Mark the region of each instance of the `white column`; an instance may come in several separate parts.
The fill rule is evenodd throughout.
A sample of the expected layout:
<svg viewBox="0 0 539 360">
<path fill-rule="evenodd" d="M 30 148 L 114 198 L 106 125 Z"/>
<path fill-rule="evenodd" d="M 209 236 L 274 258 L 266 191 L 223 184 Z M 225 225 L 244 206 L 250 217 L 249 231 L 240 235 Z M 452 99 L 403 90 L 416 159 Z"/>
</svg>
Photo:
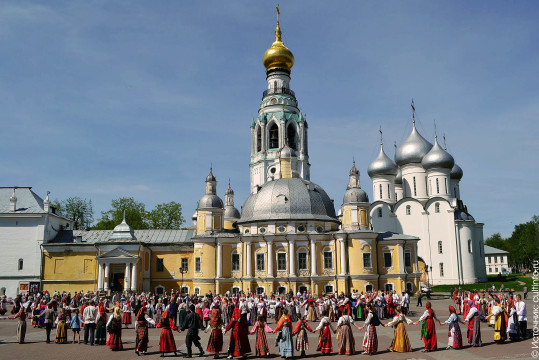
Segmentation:
<svg viewBox="0 0 539 360">
<path fill-rule="evenodd" d="M 105 265 L 105 278 L 104 287 L 104 291 L 108 291 L 109 290 L 110 276 L 110 265 L 111 264 L 107 263 Z"/>
<path fill-rule="evenodd" d="M 295 245 L 294 240 L 289 240 L 289 268 L 290 266 L 289 272 L 290 276 L 294 276 L 296 275 L 295 272 Z"/>
<path fill-rule="evenodd" d="M 131 273 L 130 263 L 126 263 L 125 273 L 124 282 L 124 290 L 127 291 L 130 289 L 130 271 Z"/>
<path fill-rule="evenodd" d="M 316 241 L 315 239 L 311 239 L 311 264 L 311 276 L 317 276 L 317 260 L 316 245 Z"/>
<path fill-rule="evenodd" d="M 267 254 L 268 262 L 267 271 L 267 275 L 268 277 L 272 277 L 274 276 L 273 267 L 273 244 L 271 240 L 267 242 Z"/>
<path fill-rule="evenodd" d="M 137 291 L 137 263 L 134 263 L 132 267 L 131 282 L 131 290 L 133 291 Z"/>
<path fill-rule="evenodd" d="M 339 239 L 340 247 L 340 263 L 341 261 L 340 268 L 340 275 L 346 275 L 346 259 L 345 244 L 345 240 L 343 239 Z"/>
<path fill-rule="evenodd" d="M 98 291 L 102 291 L 103 289 L 103 264 L 98 264 L 98 274 L 97 285 L 97 289 Z"/>
<path fill-rule="evenodd" d="M 252 241 L 248 240 L 246 242 L 246 257 L 247 255 L 246 262 L 246 276 L 250 278 L 252 277 L 252 255 L 251 242 Z"/>
<path fill-rule="evenodd" d="M 222 278 L 222 244 L 220 240 L 218 240 L 217 245 L 217 270 L 216 275 L 217 273 L 217 278 Z"/>
</svg>

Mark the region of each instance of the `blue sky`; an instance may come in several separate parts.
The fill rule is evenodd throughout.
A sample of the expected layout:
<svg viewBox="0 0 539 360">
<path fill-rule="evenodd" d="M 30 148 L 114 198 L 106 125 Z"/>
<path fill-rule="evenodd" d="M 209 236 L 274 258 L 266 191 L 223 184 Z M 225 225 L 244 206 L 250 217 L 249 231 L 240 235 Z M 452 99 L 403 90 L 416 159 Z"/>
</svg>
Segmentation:
<svg viewBox="0 0 539 360">
<path fill-rule="evenodd" d="M 54 200 L 74 196 L 92 199 L 96 215 L 109 208 L 111 199 L 130 195 L 152 208 L 155 204 L 172 201 L 181 202 L 188 220 L 204 192 L 204 180 L 212 161 L 222 197 L 229 177 L 236 194 L 236 204 L 239 209 L 249 192 L 250 121 L 256 115 L 266 82 L 261 56 L 273 41 L 275 10 L 273 2 L 246 1 L 68 1 L 3 1 L 0 5 L 0 112 L 3 127 L 0 144 L 1 185 L 32 186 L 43 198 L 49 189 Z M 508 237 L 514 226 L 538 214 L 539 95 L 538 66 L 539 3 L 532 1 L 340 1 L 281 1 L 281 25 L 284 42 L 296 56 L 291 85 L 309 122 L 309 144 L 312 180 L 321 185 L 340 206 L 353 156 L 357 161 L 363 187 L 372 198 L 372 183 L 365 170 L 378 153 L 378 127 L 383 126 L 386 152 L 393 157 L 393 141 L 402 142 L 412 129 L 410 103 L 414 97 L 419 132 L 433 142 L 435 119 L 439 135 L 446 133 L 448 150 L 463 169 L 461 196 L 476 219 L 485 223 L 485 237 L 497 231 Z"/>
</svg>

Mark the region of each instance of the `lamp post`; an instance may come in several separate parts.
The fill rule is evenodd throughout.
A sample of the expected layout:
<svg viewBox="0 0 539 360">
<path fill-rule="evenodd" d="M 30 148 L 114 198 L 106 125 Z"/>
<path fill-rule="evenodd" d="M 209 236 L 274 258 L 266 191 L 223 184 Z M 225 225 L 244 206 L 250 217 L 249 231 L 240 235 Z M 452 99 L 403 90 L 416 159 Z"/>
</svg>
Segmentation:
<svg viewBox="0 0 539 360">
<path fill-rule="evenodd" d="M 183 297 L 183 288 L 184 283 L 183 282 L 184 274 L 187 273 L 188 269 L 183 267 L 180 267 L 179 270 L 181 274 L 181 283 L 180 296 Z"/>
</svg>

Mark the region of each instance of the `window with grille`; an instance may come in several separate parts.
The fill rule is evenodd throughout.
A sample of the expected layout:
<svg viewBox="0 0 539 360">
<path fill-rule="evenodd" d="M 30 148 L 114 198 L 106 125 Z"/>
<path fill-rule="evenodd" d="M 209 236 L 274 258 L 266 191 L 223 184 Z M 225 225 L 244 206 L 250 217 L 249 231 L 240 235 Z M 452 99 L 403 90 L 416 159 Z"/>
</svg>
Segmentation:
<svg viewBox="0 0 539 360">
<path fill-rule="evenodd" d="M 334 291 L 334 287 L 331 285 L 326 285 L 324 289 L 325 292 L 328 293 L 333 293 Z"/>
<path fill-rule="evenodd" d="M 275 149 L 279 147 L 279 130 L 277 124 L 273 123 L 270 128 L 269 133 L 269 148 L 271 149 Z"/>
<path fill-rule="evenodd" d="M 201 259 L 200 257 L 196 257 L 195 260 L 195 270 L 196 272 L 200 272 L 201 270 Z"/>
<path fill-rule="evenodd" d="M 378 213 L 378 217 L 382 217 L 382 208 L 378 208 L 377 213 Z"/>
<path fill-rule="evenodd" d="M 287 268 L 286 263 L 286 253 L 278 253 L 277 256 L 277 270 L 286 270 Z"/>
<path fill-rule="evenodd" d="M 19 259 L 18 262 L 18 270 L 23 270 L 24 262 L 23 264 L 23 259 Z"/>
<path fill-rule="evenodd" d="M 256 262 L 257 270 L 260 271 L 261 271 L 265 269 L 265 263 L 264 254 L 257 254 L 256 257 Z"/>
<path fill-rule="evenodd" d="M 439 269 L 440 277 L 443 277 L 444 275 L 444 264 L 442 263 L 439 264 Z"/>
<path fill-rule="evenodd" d="M 436 178 L 436 182 L 437 194 L 439 194 L 439 180 L 440 179 Z"/>
<path fill-rule="evenodd" d="M 240 269 L 240 255 L 238 254 L 232 254 L 232 271 L 239 271 Z"/>
<path fill-rule="evenodd" d="M 156 272 L 163 272 L 164 270 L 164 259 L 162 258 L 156 258 Z"/>
<path fill-rule="evenodd" d="M 182 258 L 181 261 L 181 267 L 186 270 L 188 270 L 188 258 Z"/>
<path fill-rule="evenodd" d="M 324 268 L 327 269 L 332 269 L 333 267 L 333 259 L 332 252 L 324 252 Z"/>
<path fill-rule="evenodd" d="M 443 246 L 442 241 L 438 241 L 438 253 L 441 254 L 443 253 Z"/>
<path fill-rule="evenodd" d="M 437 203 L 435 205 L 435 212 L 438 213 L 440 212 L 440 205 L 441 204 Z"/>
<path fill-rule="evenodd" d="M 307 254 L 306 252 L 302 252 L 298 254 L 298 269 L 301 270 L 307 270 Z"/>
<path fill-rule="evenodd" d="M 380 198 L 383 198 L 382 190 L 382 186 L 383 185 L 379 184 L 379 190 Z"/>
<path fill-rule="evenodd" d="M 414 196 L 417 196 L 416 187 L 416 179 L 417 178 L 413 177 L 413 182 L 414 192 Z"/>
<path fill-rule="evenodd" d="M 371 253 L 363 253 L 363 267 L 366 268 L 370 268 L 372 267 L 371 258 Z"/>
<path fill-rule="evenodd" d="M 406 207 L 406 215 L 411 215 L 411 207 L 412 206 L 408 205 Z"/>
<path fill-rule="evenodd" d="M 388 268 L 392 267 L 392 256 L 390 252 L 386 252 L 382 255 L 384 255 L 384 267 Z"/>
</svg>

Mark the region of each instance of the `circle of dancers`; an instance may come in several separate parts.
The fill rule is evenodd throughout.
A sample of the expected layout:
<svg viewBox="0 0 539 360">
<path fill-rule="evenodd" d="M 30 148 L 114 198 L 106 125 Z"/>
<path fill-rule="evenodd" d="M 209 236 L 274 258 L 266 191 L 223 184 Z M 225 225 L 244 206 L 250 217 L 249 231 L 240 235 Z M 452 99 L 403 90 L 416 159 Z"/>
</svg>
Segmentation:
<svg viewBox="0 0 539 360">
<path fill-rule="evenodd" d="M 267 357 L 272 353 L 265 334 L 276 334 L 274 344 L 281 358 L 304 357 L 309 349 L 309 333 L 316 333 L 316 351 L 328 355 L 334 352 L 333 336 L 337 342 L 336 351 L 339 355 L 376 354 L 379 348 L 377 326 L 394 327 L 394 334 L 388 352 L 413 352 L 406 329 L 407 326 L 421 326 L 420 335 L 424 343 L 423 352 L 437 350 L 436 326 L 447 327 L 447 349 L 462 349 L 463 337 L 460 325 L 465 326 L 468 345 L 475 347 L 482 346 L 481 323 L 485 322 L 494 328 L 493 341 L 501 345 L 505 340 L 518 341 L 526 338 L 527 324 L 526 305 L 519 293 L 514 297 L 512 292 L 477 291 L 473 292 L 456 289 L 449 298 L 454 302 L 445 314 L 437 314 L 432 308 L 430 300 L 425 303 L 425 310 L 415 322 L 409 318 L 410 294 L 378 291 L 366 293 L 353 292 L 348 296 L 327 295 L 316 298 L 307 293 L 269 296 L 250 294 L 235 294 L 196 296 L 181 296 L 177 293 L 159 295 L 142 293 L 124 297 L 117 293 L 110 297 L 101 297 L 96 293 L 39 293 L 35 296 L 17 296 L 8 319 L 17 319 L 17 342 L 24 343 L 28 317 L 33 327 L 45 328 L 46 343 L 51 343 L 51 331 L 56 328 L 55 343 L 68 343 L 68 329 L 72 332 L 72 343 L 81 343 L 80 334 L 82 330 L 84 344 L 108 346 L 112 351 L 123 350 L 122 332 L 134 323 L 136 337 L 135 354 L 147 354 L 149 344 L 148 329 L 153 326 L 160 329 L 159 352 L 162 357 L 169 353 L 178 354 L 173 332 L 185 332 L 186 357 L 191 358 L 193 345 L 197 348 L 199 357 L 209 352 L 217 359 L 222 354 L 228 358 Z M 210 333 L 206 350 L 202 347 L 199 331 Z M 364 333 L 362 342 L 356 345 L 354 329 Z M 1 316 L 7 312 L 6 299 L 4 295 L 0 309 Z M 256 336 L 255 349 L 251 349 L 249 335 Z M 268 318 L 275 319 L 275 329 L 268 325 Z M 319 323 L 314 329 L 308 323 Z M 228 347 L 224 349 L 227 335 Z M 418 306 L 422 295 L 418 294 Z"/>
</svg>

